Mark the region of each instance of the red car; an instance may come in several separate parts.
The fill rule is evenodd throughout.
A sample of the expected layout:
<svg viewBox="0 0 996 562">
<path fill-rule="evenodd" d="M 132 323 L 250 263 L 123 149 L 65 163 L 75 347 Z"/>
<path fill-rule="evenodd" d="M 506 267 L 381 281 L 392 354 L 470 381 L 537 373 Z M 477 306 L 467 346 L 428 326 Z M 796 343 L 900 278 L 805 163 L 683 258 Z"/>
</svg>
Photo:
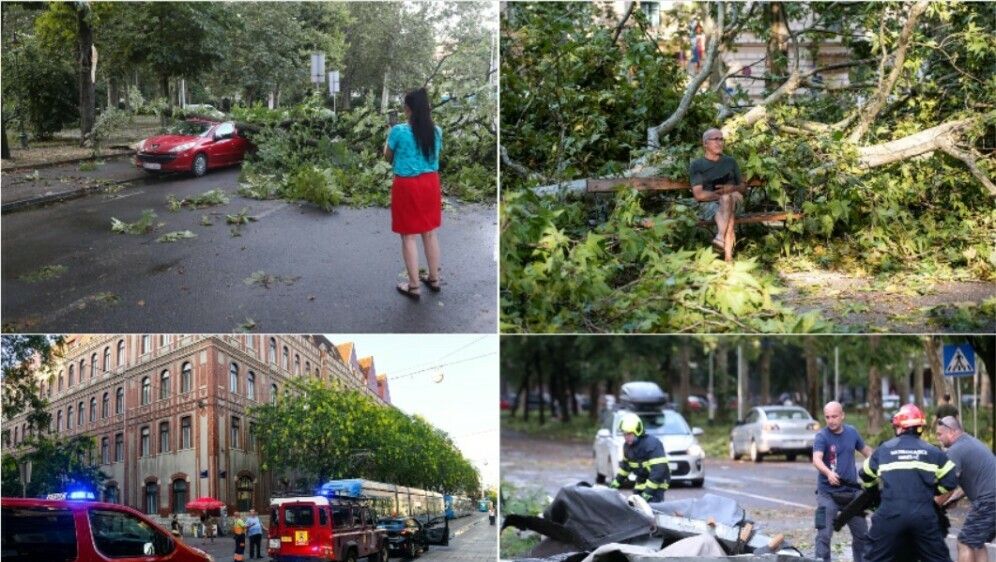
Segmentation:
<svg viewBox="0 0 996 562">
<path fill-rule="evenodd" d="M 176 122 L 168 132 L 142 141 L 137 146 L 136 166 L 151 172 L 189 172 L 198 177 L 202 176 L 210 169 L 236 165 L 241 163 L 246 152 L 252 149 L 252 144 L 245 138 L 240 135 L 233 122 L 218 122 L 195 119 Z"/>
</svg>

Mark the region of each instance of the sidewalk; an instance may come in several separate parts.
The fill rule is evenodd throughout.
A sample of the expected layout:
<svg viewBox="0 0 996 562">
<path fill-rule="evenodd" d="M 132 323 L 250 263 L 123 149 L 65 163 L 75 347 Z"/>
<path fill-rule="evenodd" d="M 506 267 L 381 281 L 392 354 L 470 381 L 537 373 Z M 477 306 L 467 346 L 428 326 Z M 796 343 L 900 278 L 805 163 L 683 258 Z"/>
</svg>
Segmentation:
<svg viewBox="0 0 996 562">
<path fill-rule="evenodd" d="M 421 555 L 418 559 L 427 562 L 437 560 L 471 562 L 497 562 L 497 527 L 489 526 L 487 515 L 476 513 L 468 517 L 458 519 L 450 522 L 451 539 L 449 547 L 431 546 L 428 552 Z M 233 561 L 234 541 L 231 536 L 215 538 L 214 543 L 201 544 L 204 539 L 189 537 L 181 539 L 186 543 L 213 556 L 217 562 Z M 266 537 L 263 541 L 263 560 L 270 560 L 266 554 Z M 247 543 L 246 560 L 250 560 L 248 556 L 249 552 Z"/>
<path fill-rule="evenodd" d="M 133 165 L 132 152 L 117 151 L 102 157 L 103 164 L 91 171 L 81 171 L 79 161 L 26 169 L 17 169 L 8 173 L 6 167 L 0 181 L 0 212 L 6 213 L 45 203 L 79 197 L 112 185 L 126 183 L 145 178 L 146 173 Z"/>
</svg>

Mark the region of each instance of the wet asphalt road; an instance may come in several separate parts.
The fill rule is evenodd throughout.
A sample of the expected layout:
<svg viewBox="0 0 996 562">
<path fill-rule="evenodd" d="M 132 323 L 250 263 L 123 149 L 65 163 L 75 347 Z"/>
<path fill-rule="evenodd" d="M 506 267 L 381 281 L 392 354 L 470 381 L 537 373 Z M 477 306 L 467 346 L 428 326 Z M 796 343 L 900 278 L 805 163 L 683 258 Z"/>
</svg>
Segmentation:
<svg viewBox="0 0 996 562">
<path fill-rule="evenodd" d="M 758 524 L 759 531 L 769 536 L 781 533 L 806 556 L 814 556 L 814 524 L 816 472 L 807 457 L 800 456 L 795 462 L 788 462 L 782 457 L 771 457 L 758 464 L 746 460 L 734 461 L 724 458 L 707 458 L 705 483 L 701 489 L 674 484 L 666 493 L 666 500 L 697 498 L 708 492 L 736 500 Z M 510 483 L 521 489 L 540 489 L 552 498 L 562 486 L 584 481 L 593 483 L 595 478 L 591 444 L 558 442 L 533 438 L 517 432 L 503 431 L 501 437 L 501 472 L 503 482 Z M 850 533 L 846 527 L 832 540 L 833 560 L 840 562 L 852 562 Z M 952 524 L 947 542 L 954 558 L 954 540 L 968 511 L 968 504 L 963 501 L 948 513 Z"/>
<path fill-rule="evenodd" d="M 425 291 L 419 303 L 399 295 L 394 288 L 404 273 L 399 237 L 391 232 L 389 208 L 339 209 L 330 215 L 310 205 L 246 199 L 236 194 L 238 169 L 215 171 L 200 179 L 185 176 L 153 177 L 137 181 L 115 194 L 102 194 L 4 216 L 2 227 L 2 311 L 5 332 L 231 332 L 251 318 L 257 332 L 493 333 L 497 326 L 497 209 L 481 205 L 454 205 L 445 211 L 440 231 L 444 288 L 439 294 Z M 228 205 L 173 213 L 166 206 L 167 193 L 181 198 L 221 188 L 230 194 Z M 130 223 L 139 219 L 144 209 L 153 209 L 165 226 L 152 234 L 128 235 L 111 233 L 111 216 Z M 57 279 L 29 282 L 20 277 L 50 264 L 68 267 Z M 234 237 L 224 215 L 244 210 L 259 220 L 237 228 L 242 235 Z M 163 244 L 155 241 L 161 234 L 190 229 L 198 238 Z M 268 287 L 244 282 L 259 270 L 274 277 Z M 214 225 L 202 225 L 205 215 Z"/>
</svg>

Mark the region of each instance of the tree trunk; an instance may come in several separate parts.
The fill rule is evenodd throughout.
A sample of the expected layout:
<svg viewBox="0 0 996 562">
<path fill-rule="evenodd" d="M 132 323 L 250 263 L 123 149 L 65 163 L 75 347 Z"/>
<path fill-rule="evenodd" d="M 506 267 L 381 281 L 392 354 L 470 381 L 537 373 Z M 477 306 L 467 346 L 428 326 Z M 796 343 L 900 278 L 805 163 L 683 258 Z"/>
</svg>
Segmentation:
<svg viewBox="0 0 996 562">
<path fill-rule="evenodd" d="M 679 409 L 682 414 L 687 418 L 690 413 L 689 403 L 688 398 L 690 394 L 690 342 L 687 337 L 680 337 L 678 342 L 679 348 L 679 352 L 677 356 L 679 377 L 679 390 L 681 403 Z"/>
<path fill-rule="evenodd" d="M 945 393 L 951 393 L 952 389 L 943 375 L 943 369 L 942 358 L 940 348 L 940 340 L 938 336 L 924 336 L 924 346 L 930 366 L 933 390 L 933 406 L 939 406 L 942 398 Z"/>
<path fill-rule="evenodd" d="M 0 120 L 0 127 L 2 127 L 2 137 L 0 137 L 0 141 L 2 141 L 2 147 L 0 147 L 0 154 L 2 154 L 2 159 L 11 159 L 10 148 L 8 141 L 8 137 L 6 129 L 6 121 L 1 119 Z"/>
<path fill-rule="evenodd" d="M 728 351 L 721 342 L 717 347 L 715 355 L 715 367 L 714 378 L 718 391 L 717 411 L 722 415 L 726 411 L 727 399 L 729 391 L 728 383 Z"/>
<path fill-rule="evenodd" d="M 769 38 L 767 44 L 767 64 L 770 76 L 775 77 L 785 77 L 788 73 L 788 49 L 789 33 L 783 4 L 779 2 L 771 2 L 764 5 L 765 18 L 769 25 Z M 771 82 L 772 86 L 780 85 L 781 81 L 776 80 Z"/>
<path fill-rule="evenodd" d="M 818 392 L 819 370 L 818 372 L 816 342 L 813 336 L 806 336 L 804 339 L 804 346 L 806 369 L 806 408 L 814 418 L 819 419 L 821 412 L 818 404 L 819 398 Z"/>
<path fill-rule="evenodd" d="M 762 352 L 760 360 L 760 385 L 761 399 L 763 404 L 771 404 L 770 385 L 770 369 L 773 350 L 773 346 L 768 344 L 767 340 L 761 340 Z"/>
<path fill-rule="evenodd" d="M 82 146 L 93 129 L 95 121 L 95 92 L 91 72 L 93 62 L 92 58 L 93 32 L 88 19 L 88 7 L 77 7 L 76 15 L 77 21 L 77 47 L 79 51 L 79 79 L 80 95 L 79 99 L 80 111 L 80 123 L 81 135 L 80 142 Z"/>
<path fill-rule="evenodd" d="M 926 374 L 919 366 L 918 362 L 919 358 L 917 355 L 914 355 L 911 362 L 912 364 L 912 373 L 914 389 L 915 402 L 919 407 L 924 408 L 926 405 L 924 397 L 924 378 Z"/>
<path fill-rule="evenodd" d="M 877 365 L 873 364 L 869 365 L 868 378 L 868 439 L 878 435 L 882 430 L 883 417 L 882 406 L 882 395 L 881 380 Z M 869 342 L 869 355 L 876 358 L 880 336 L 871 334 Z M 872 446 L 877 447 L 877 443 Z"/>
</svg>

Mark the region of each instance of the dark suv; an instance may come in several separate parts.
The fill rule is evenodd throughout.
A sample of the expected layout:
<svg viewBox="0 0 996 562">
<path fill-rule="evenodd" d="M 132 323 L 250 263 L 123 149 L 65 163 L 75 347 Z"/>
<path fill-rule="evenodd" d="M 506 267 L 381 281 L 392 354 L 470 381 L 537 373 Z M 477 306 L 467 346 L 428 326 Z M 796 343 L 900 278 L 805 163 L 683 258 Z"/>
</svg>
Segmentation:
<svg viewBox="0 0 996 562">
<path fill-rule="evenodd" d="M 419 552 L 427 552 L 430 545 L 448 545 L 449 533 L 448 522 L 445 517 L 441 518 L 444 525 L 438 526 L 439 519 L 431 519 L 429 524 L 424 524 L 414 517 L 391 517 L 381 519 L 378 523 L 378 527 L 387 530 L 387 545 L 390 554 L 403 556 L 409 558 L 415 558 Z"/>
</svg>

